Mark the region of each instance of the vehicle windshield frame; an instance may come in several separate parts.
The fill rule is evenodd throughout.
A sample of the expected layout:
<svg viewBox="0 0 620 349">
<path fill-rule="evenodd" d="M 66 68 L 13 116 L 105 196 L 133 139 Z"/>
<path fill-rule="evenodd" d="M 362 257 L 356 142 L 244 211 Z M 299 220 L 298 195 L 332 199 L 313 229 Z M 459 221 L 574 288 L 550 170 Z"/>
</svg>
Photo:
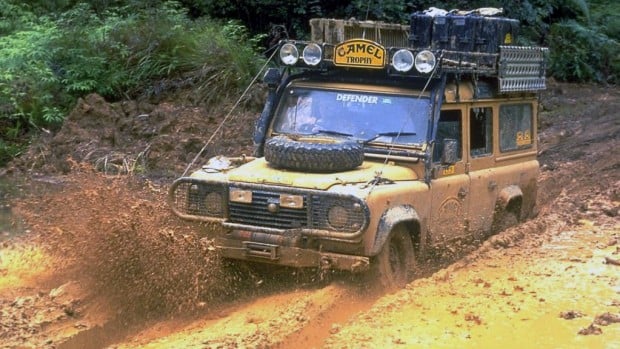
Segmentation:
<svg viewBox="0 0 620 349">
<path fill-rule="evenodd" d="M 384 146 L 389 145 L 410 148 L 424 149 L 432 116 L 432 105 L 430 96 L 414 90 L 409 95 L 407 90 L 384 91 L 373 89 L 356 89 L 345 86 L 327 87 L 290 84 L 283 90 L 279 104 L 275 111 L 271 125 L 273 134 L 308 135 L 317 135 L 331 137 L 343 137 L 355 140 L 368 146 Z"/>
</svg>

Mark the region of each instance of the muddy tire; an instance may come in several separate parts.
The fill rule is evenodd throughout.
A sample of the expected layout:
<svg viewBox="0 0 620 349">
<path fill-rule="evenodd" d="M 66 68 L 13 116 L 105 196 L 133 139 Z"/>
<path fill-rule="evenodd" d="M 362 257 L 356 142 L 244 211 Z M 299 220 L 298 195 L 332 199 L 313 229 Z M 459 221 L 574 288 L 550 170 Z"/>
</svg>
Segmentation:
<svg viewBox="0 0 620 349">
<path fill-rule="evenodd" d="M 354 141 L 343 139 L 337 139 L 329 137 L 314 137 L 306 136 L 295 139 L 280 135 L 269 139 L 265 144 L 265 158 L 273 167 L 312 172 L 334 172 L 350 170 L 355 168 L 362 164 L 364 157 L 364 151 L 362 145 Z"/>
<path fill-rule="evenodd" d="M 502 210 L 503 211 L 497 212 L 494 216 L 492 230 L 492 234 L 496 234 L 509 228 L 515 226 L 520 222 L 515 212 Z"/>
<path fill-rule="evenodd" d="M 371 263 L 371 276 L 379 281 L 384 289 L 389 290 L 394 290 L 403 288 L 411 279 L 416 266 L 414 248 L 412 239 L 404 228 L 396 228 L 390 235 L 380 252 Z"/>
</svg>

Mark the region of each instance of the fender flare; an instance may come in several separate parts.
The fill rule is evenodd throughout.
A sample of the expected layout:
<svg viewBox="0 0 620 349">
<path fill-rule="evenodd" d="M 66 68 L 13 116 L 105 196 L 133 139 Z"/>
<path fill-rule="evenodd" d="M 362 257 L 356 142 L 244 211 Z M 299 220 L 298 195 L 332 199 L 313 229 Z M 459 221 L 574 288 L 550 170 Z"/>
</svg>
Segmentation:
<svg viewBox="0 0 620 349">
<path fill-rule="evenodd" d="M 370 251 L 369 256 L 375 256 L 380 252 L 383 246 L 388 239 L 390 233 L 394 227 L 401 223 L 414 222 L 420 222 L 419 216 L 414 208 L 409 205 L 402 205 L 400 206 L 392 207 L 385 211 L 380 218 L 374 243 Z"/>
<path fill-rule="evenodd" d="M 523 193 L 520 187 L 516 185 L 509 185 L 501 190 L 497 198 L 496 207 L 502 210 L 506 210 L 510 202 L 517 198 L 521 199 L 523 197 Z"/>
</svg>

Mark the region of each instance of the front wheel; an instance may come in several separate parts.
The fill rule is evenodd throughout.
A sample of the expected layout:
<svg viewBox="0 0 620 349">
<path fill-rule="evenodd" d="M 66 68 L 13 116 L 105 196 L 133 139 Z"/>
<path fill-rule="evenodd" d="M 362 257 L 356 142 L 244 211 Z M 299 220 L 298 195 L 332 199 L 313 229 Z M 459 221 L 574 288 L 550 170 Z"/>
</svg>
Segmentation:
<svg viewBox="0 0 620 349">
<path fill-rule="evenodd" d="M 415 256 L 413 244 L 411 237 L 404 228 L 396 228 L 385 243 L 380 252 L 375 258 L 371 266 L 371 274 L 379 280 L 381 284 L 385 289 L 392 290 L 403 288 L 409 282 L 415 267 Z"/>
</svg>

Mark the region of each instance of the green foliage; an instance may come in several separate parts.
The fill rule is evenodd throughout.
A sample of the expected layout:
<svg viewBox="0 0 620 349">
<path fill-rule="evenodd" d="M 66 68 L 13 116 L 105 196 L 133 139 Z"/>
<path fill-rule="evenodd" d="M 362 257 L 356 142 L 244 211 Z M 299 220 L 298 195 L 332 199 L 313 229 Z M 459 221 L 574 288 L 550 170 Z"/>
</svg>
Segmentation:
<svg viewBox="0 0 620 349">
<path fill-rule="evenodd" d="M 17 121 L 29 125 L 44 123 L 46 119 L 50 121 L 59 121 L 56 114 L 44 109 L 49 103 L 55 103 L 59 87 L 59 81 L 50 64 L 55 51 L 47 46 L 51 38 L 57 37 L 59 32 L 55 24 L 44 19 L 36 23 L 30 23 L 28 28 L 20 29 L 9 35 L 0 37 L 0 118 L 7 120 L 12 120 L 14 125 Z"/>
<path fill-rule="evenodd" d="M 0 0 L 0 36 L 6 35 L 22 27 L 23 24 L 32 23 L 36 20 L 36 16 L 30 12 L 18 5 L 14 4 L 7 0 Z"/>
<path fill-rule="evenodd" d="M 175 2 L 152 1 L 158 5 L 152 8 L 140 0 L 123 7 L 94 8 L 93 4 L 78 3 L 68 10 L 40 17 L 33 16 L 28 8 L 12 4 L 6 0 L 0 0 L 0 14 L 4 20 L 0 29 L 6 34 L 0 37 L 0 135 L 3 141 L 0 145 L 0 165 L 24 143 L 24 135 L 31 130 L 58 127 L 77 98 L 93 92 L 100 94 L 111 100 L 145 94 L 162 94 L 186 86 L 197 86 L 193 99 L 197 102 L 213 102 L 215 98 L 239 93 L 253 77 L 262 63 L 255 53 L 261 37 L 252 37 L 241 23 L 233 21 L 222 23 L 206 19 L 191 20 L 184 9 Z M 58 0 L 54 3 L 60 8 L 69 3 Z"/>
<path fill-rule="evenodd" d="M 573 81 L 617 82 L 620 72 L 620 44 L 594 28 L 588 28 L 572 20 L 553 24 L 551 28 L 550 39 L 551 64 L 550 71 L 553 76 L 561 80 Z"/>
<path fill-rule="evenodd" d="M 24 145 L 17 143 L 0 139 L 0 164 L 3 164 L 9 161 L 13 158 L 21 154 L 24 147 Z"/>
<path fill-rule="evenodd" d="M 183 3 L 196 15 L 203 16 L 203 15 L 226 20 L 233 19 L 239 20 L 248 27 L 251 33 L 267 33 L 272 25 L 283 25 L 292 38 L 302 39 L 308 35 L 308 22 L 310 18 L 329 16 L 332 9 L 346 7 L 347 1 L 339 2 L 324 0 L 239 0 L 234 2 L 215 0 L 184 0 Z"/>
<path fill-rule="evenodd" d="M 64 33 L 53 45 L 64 48 L 56 54 L 57 64 L 62 67 L 62 80 L 67 92 L 77 95 L 92 91 L 113 99 L 128 93 L 137 94 L 146 86 L 150 86 L 163 79 L 177 79 L 181 78 L 197 80 L 207 79 L 206 70 L 213 71 L 226 75 L 225 79 L 207 78 L 222 82 L 222 86 L 236 91 L 244 86 L 258 69 L 252 48 L 256 39 L 250 38 L 244 27 L 236 22 L 230 22 L 225 25 L 205 19 L 193 21 L 188 18 L 185 10 L 173 2 L 166 2 L 158 7 L 135 11 L 128 7 L 106 11 L 102 17 L 82 5 L 64 14 L 58 22 Z"/>
<path fill-rule="evenodd" d="M 565 2 L 562 4 L 557 4 L 562 6 L 558 6 L 559 9 L 569 9 L 569 11 L 572 11 L 574 16 L 570 18 L 575 18 L 579 20 L 584 23 L 589 24 L 590 22 L 590 11 L 588 3 L 586 0 L 570 0 Z M 565 16 L 569 17 L 570 15 Z"/>
<path fill-rule="evenodd" d="M 610 2 L 607 0 L 591 0 L 591 22 L 605 34 L 620 43 L 620 2 Z"/>
<path fill-rule="evenodd" d="M 396 0 L 368 1 L 369 0 L 353 0 L 346 8 L 347 18 L 354 17 L 359 20 L 375 20 L 387 22 L 404 24 L 408 23 L 410 14 L 412 11 L 404 1 Z"/>
</svg>

